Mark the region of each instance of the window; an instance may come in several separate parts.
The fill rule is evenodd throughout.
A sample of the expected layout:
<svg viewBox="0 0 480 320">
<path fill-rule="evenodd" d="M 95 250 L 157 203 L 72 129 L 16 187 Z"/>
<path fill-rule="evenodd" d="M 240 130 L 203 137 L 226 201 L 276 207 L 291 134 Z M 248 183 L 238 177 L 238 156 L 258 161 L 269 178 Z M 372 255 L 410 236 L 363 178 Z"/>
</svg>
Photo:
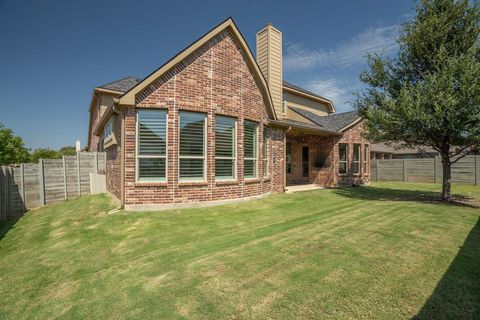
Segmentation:
<svg viewBox="0 0 480 320">
<path fill-rule="evenodd" d="M 352 169 L 352 173 L 355 174 L 359 174 L 360 172 L 360 161 L 361 145 L 359 144 L 354 144 L 353 146 L 353 150 Z"/>
<path fill-rule="evenodd" d="M 263 176 L 266 177 L 269 175 L 269 171 L 268 164 L 269 166 L 268 155 L 268 142 L 270 138 L 270 130 L 268 127 L 264 127 L 263 130 L 263 140 L 262 151 L 263 171 Z"/>
<path fill-rule="evenodd" d="M 284 93 L 282 96 L 282 113 L 285 113 L 286 111 L 286 106 L 287 102 L 286 100 L 286 96 Z"/>
<path fill-rule="evenodd" d="M 244 124 L 244 178 L 256 178 L 257 176 L 257 132 L 258 126 L 256 123 L 246 120 Z"/>
<path fill-rule="evenodd" d="M 347 169 L 348 149 L 348 145 L 346 144 L 339 144 L 339 173 L 341 174 L 345 174 L 347 173 Z"/>
<path fill-rule="evenodd" d="M 110 138 L 113 133 L 113 117 L 109 119 L 104 128 L 103 135 L 103 139 L 105 140 L 109 138 Z"/>
<path fill-rule="evenodd" d="M 166 153 L 167 147 L 166 142 L 167 120 L 167 110 L 139 110 L 137 113 L 137 160 L 136 162 L 137 168 L 136 172 L 138 181 L 154 182 L 166 180 Z"/>
<path fill-rule="evenodd" d="M 287 143 L 286 146 L 286 173 L 288 174 L 292 173 L 292 147 L 291 143 Z"/>
<path fill-rule="evenodd" d="M 180 113 L 179 164 L 179 181 L 201 181 L 205 180 L 206 152 L 205 143 L 206 115 L 202 113 L 198 113 L 181 111 Z"/>
<path fill-rule="evenodd" d="M 216 116 L 215 129 L 215 179 L 234 179 L 236 176 L 236 119 L 222 116 Z"/>
<path fill-rule="evenodd" d="M 365 144 L 364 147 L 364 173 L 367 174 L 369 173 L 370 169 L 369 161 L 370 159 L 370 148 L 368 144 Z"/>
</svg>

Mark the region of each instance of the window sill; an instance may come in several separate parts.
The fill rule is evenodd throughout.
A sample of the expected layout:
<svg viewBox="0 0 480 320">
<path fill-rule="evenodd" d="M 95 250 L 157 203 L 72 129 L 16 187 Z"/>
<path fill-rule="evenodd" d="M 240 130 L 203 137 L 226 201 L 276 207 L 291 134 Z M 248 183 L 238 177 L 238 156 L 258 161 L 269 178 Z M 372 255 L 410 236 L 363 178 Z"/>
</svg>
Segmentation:
<svg viewBox="0 0 480 320">
<path fill-rule="evenodd" d="M 347 177 L 348 175 L 348 173 L 339 173 L 338 175 L 341 177 Z"/>
<path fill-rule="evenodd" d="M 215 180 L 215 185 L 220 185 L 218 186 L 225 185 L 235 185 L 239 183 L 239 181 L 237 180 L 217 180 L 216 182 Z"/>
<path fill-rule="evenodd" d="M 179 181 L 178 184 L 179 187 L 196 186 L 208 186 L 208 181 Z"/>
<path fill-rule="evenodd" d="M 136 182 L 135 185 L 135 187 L 167 187 L 167 182 Z"/>
<path fill-rule="evenodd" d="M 112 133 L 112 135 L 108 137 L 103 140 L 103 148 L 106 149 L 111 147 L 117 145 L 117 142 L 115 137 Z"/>
<path fill-rule="evenodd" d="M 263 182 L 270 182 L 271 181 L 271 177 L 265 177 L 264 179 L 263 177 Z"/>
<path fill-rule="evenodd" d="M 262 181 L 261 179 L 257 178 L 247 178 L 249 179 L 245 179 L 245 184 L 249 184 L 258 183 Z"/>
</svg>

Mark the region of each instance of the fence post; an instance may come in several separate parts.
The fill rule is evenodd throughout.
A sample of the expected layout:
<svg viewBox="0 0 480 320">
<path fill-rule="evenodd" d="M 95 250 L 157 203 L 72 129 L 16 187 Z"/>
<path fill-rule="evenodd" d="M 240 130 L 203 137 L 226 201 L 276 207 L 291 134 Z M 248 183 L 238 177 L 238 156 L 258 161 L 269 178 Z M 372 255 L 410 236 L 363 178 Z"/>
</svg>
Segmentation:
<svg viewBox="0 0 480 320">
<path fill-rule="evenodd" d="M 24 207 L 26 207 L 25 190 L 25 182 L 24 167 L 24 163 L 20 164 L 20 173 L 21 175 L 20 180 L 22 192 L 21 191 L 21 196 Z"/>
<path fill-rule="evenodd" d="M 406 182 L 407 181 L 406 174 L 406 160 L 407 159 L 403 158 L 403 182 Z"/>
<path fill-rule="evenodd" d="M 7 166 L 3 166 L 2 168 L 3 182 L 4 201 L 3 206 L 3 213 L 2 215 L 3 219 L 6 219 L 8 212 L 8 204 L 9 196 L 8 185 Z"/>
<path fill-rule="evenodd" d="M 12 193 L 10 189 L 11 185 L 11 175 L 10 168 L 8 165 L 6 168 L 6 175 L 7 179 L 6 180 L 7 184 L 6 191 L 7 189 L 6 197 L 7 201 L 6 202 L 6 208 L 5 217 L 8 218 L 8 215 L 11 214 L 11 203 Z"/>
<path fill-rule="evenodd" d="M 380 172 L 381 172 L 383 171 L 378 169 L 380 169 L 380 161 L 382 160 L 377 160 L 377 182 L 380 181 Z"/>
<path fill-rule="evenodd" d="M 46 202 L 45 197 L 45 188 L 44 169 L 44 161 L 43 159 L 39 159 L 39 184 L 40 200 L 40 204 L 41 206 L 45 206 Z"/>
<path fill-rule="evenodd" d="M 64 186 L 64 199 L 66 200 L 68 199 L 67 186 L 67 178 L 66 163 L 66 159 L 64 154 L 62 157 L 63 170 Z"/>
<path fill-rule="evenodd" d="M 78 189 L 78 196 L 81 196 L 81 180 L 80 163 L 80 152 L 77 152 L 77 171 Z"/>
<path fill-rule="evenodd" d="M 95 172 L 97 175 L 99 171 L 98 168 L 99 170 L 98 161 L 98 152 L 95 152 Z"/>
<path fill-rule="evenodd" d="M 480 185 L 480 155 L 475 155 L 475 185 Z"/>
<path fill-rule="evenodd" d="M 0 166 L 0 221 L 3 220 L 4 220 L 4 214 L 5 199 L 4 201 L 5 193 L 5 184 L 4 167 L 2 166 Z"/>
<path fill-rule="evenodd" d="M 442 170 L 437 170 L 440 168 L 438 168 L 441 162 L 440 157 L 441 156 L 435 156 L 434 164 L 435 170 L 435 183 L 441 183 L 443 178 L 443 174 Z"/>
</svg>

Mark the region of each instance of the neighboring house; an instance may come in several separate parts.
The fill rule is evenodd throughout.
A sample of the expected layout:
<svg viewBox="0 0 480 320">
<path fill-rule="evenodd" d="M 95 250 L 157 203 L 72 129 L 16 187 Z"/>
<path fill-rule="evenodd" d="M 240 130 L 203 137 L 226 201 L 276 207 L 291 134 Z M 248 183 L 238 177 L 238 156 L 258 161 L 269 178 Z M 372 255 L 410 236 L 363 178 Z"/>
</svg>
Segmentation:
<svg viewBox="0 0 480 320">
<path fill-rule="evenodd" d="M 107 152 L 107 189 L 129 210 L 156 209 L 187 204 L 252 198 L 267 194 L 284 192 L 287 186 L 297 184 L 316 184 L 322 186 L 334 186 L 339 183 L 352 184 L 369 184 L 369 143 L 361 135 L 363 129 L 361 119 L 355 112 L 336 113 L 332 101 L 284 81 L 282 75 L 282 33 L 269 24 L 257 33 L 257 54 L 255 59 L 233 20 L 228 18 L 159 68 L 143 79 L 129 77 L 95 88 L 91 104 L 88 149 L 92 151 L 101 150 Z"/>
<path fill-rule="evenodd" d="M 370 157 L 372 160 L 379 159 L 396 159 L 419 158 L 433 158 L 439 155 L 439 152 L 428 146 L 420 146 L 408 148 L 396 148 L 392 145 L 387 145 L 384 143 L 376 143 L 371 145 L 371 153 Z M 455 151 L 455 147 L 452 147 L 451 152 Z"/>
</svg>

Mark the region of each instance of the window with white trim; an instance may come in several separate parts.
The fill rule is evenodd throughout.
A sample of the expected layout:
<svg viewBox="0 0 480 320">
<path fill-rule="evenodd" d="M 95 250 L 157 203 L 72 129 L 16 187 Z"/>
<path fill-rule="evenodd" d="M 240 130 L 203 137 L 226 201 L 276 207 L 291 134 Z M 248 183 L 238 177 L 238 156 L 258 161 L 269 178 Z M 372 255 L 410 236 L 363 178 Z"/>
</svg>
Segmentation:
<svg viewBox="0 0 480 320">
<path fill-rule="evenodd" d="M 206 165 L 206 114 L 193 112 L 181 111 L 179 114 L 180 119 L 179 146 L 179 181 L 205 181 Z"/>
<path fill-rule="evenodd" d="M 340 174 L 346 174 L 347 172 L 348 151 L 348 144 L 339 144 L 339 169 L 338 169 Z"/>
<path fill-rule="evenodd" d="M 222 116 L 216 116 L 215 123 L 215 180 L 227 180 L 236 178 L 236 165 L 237 161 L 236 154 L 236 119 L 234 118 Z"/>
<path fill-rule="evenodd" d="M 365 144 L 364 147 L 364 173 L 367 174 L 370 172 L 370 146 L 367 144 Z"/>
<path fill-rule="evenodd" d="M 266 177 L 269 175 L 269 170 L 268 151 L 268 145 L 270 137 L 270 128 L 266 127 L 263 127 L 263 137 L 262 152 L 263 172 L 263 176 Z"/>
<path fill-rule="evenodd" d="M 167 144 L 166 140 L 167 124 L 167 110 L 137 110 L 137 136 L 136 175 L 137 181 L 144 182 L 161 182 L 166 181 L 166 166 Z"/>
<path fill-rule="evenodd" d="M 359 174 L 360 172 L 361 154 L 361 144 L 354 144 L 353 147 L 352 167 L 352 173 L 355 174 Z"/>
<path fill-rule="evenodd" d="M 286 107 L 287 103 L 286 96 L 284 93 L 282 96 L 282 113 L 285 113 L 286 111 Z"/>
<path fill-rule="evenodd" d="M 244 177 L 248 179 L 249 178 L 257 178 L 257 173 L 258 143 L 257 138 L 258 124 L 251 121 L 245 120 L 244 125 Z"/>
</svg>

